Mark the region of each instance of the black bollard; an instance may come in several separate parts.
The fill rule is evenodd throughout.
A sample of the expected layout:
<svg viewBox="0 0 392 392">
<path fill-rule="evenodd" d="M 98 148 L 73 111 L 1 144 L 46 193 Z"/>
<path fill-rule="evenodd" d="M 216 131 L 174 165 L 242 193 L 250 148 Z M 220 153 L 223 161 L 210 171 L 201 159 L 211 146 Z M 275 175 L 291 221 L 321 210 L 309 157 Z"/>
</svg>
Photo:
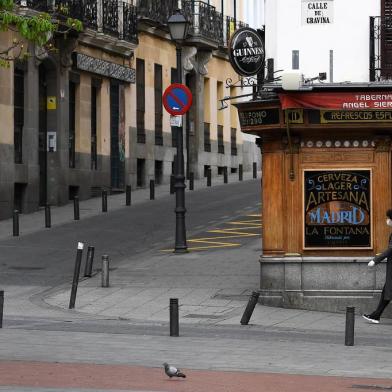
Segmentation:
<svg viewBox="0 0 392 392">
<path fill-rule="evenodd" d="M 13 236 L 19 236 L 19 212 L 18 210 L 14 210 L 13 213 Z"/>
<path fill-rule="evenodd" d="M 243 166 L 241 163 L 239 166 L 239 181 L 243 181 Z"/>
<path fill-rule="evenodd" d="M 251 317 L 258 300 L 260 293 L 254 291 L 249 299 L 248 303 L 242 317 L 240 322 L 242 326 L 243 325 L 248 325 L 248 323 Z"/>
<path fill-rule="evenodd" d="M 175 176 L 172 174 L 170 177 L 170 194 L 174 194 L 175 192 Z"/>
<path fill-rule="evenodd" d="M 91 277 L 92 275 L 92 269 L 94 257 L 95 248 L 92 246 L 88 246 L 88 249 L 86 259 L 85 269 L 84 276 L 87 277 Z"/>
<path fill-rule="evenodd" d="M 74 220 L 79 220 L 80 218 L 79 202 L 79 198 L 80 197 L 76 196 L 74 198 Z"/>
<path fill-rule="evenodd" d="M 150 180 L 150 200 L 155 200 L 155 182 L 154 180 Z"/>
<path fill-rule="evenodd" d="M 103 255 L 102 258 L 102 266 L 101 285 L 103 287 L 109 287 L 109 256 L 107 255 Z"/>
<path fill-rule="evenodd" d="M 228 168 L 226 167 L 224 167 L 224 184 L 227 184 L 228 182 Z"/>
<path fill-rule="evenodd" d="M 207 187 L 211 187 L 211 169 L 209 169 L 211 168 L 207 169 Z"/>
<path fill-rule="evenodd" d="M 107 212 L 107 192 L 106 190 L 102 190 L 102 212 Z"/>
<path fill-rule="evenodd" d="M 257 177 L 257 163 L 255 162 L 253 162 L 253 178 L 256 179 Z"/>
<path fill-rule="evenodd" d="M 177 337 L 179 336 L 179 310 L 178 299 L 176 298 L 170 298 L 170 336 Z"/>
<path fill-rule="evenodd" d="M 4 300 L 4 291 L 0 291 L 0 328 L 2 328 L 3 324 L 3 316 Z"/>
<path fill-rule="evenodd" d="M 74 309 L 75 305 L 77 291 L 79 278 L 81 263 L 84 244 L 80 242 L 78 244 L 76 257 L 75 264 L 73 280 L 70 299 L 69 308 L 70 309 Z"/>
<path fill-rule="evenodd" d="M 131 185 L 127 185 L 126 188 L 126 206 L 130 206 L 131 204 Z"/>
<path fill-rule="evenodd" d="M 191 172 L 189 174 L 189 190 L 194 190 L 194 174 L 195 173 Z"/>
<path fill-rule="evenodd" d="M 45 226 L 46 228 L 50 228 L 51 226 L 51 211 L 50 206 L 51 205 L 47 204 L 45 206 Z"/>
<path fill-rule="evenodd" d="M 354 344 L 354 334 L 355 314 L 355 307 L 347 307 L 346 310 L 346 316 L 345 337 L 345 345 L 348 346 L 353 346 Z"/>
</svg>

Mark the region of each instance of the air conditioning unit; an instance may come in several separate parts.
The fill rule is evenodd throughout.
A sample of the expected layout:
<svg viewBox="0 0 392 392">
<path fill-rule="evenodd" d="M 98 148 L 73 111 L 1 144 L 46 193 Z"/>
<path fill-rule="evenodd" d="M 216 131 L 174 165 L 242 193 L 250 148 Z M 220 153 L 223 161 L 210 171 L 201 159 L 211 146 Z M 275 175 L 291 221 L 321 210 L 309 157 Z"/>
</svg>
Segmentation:
<svg viewBox="0 0 392 392">
<path fill-rule="evenodd" d="M 282 73 L 281 77 L 282 83 L 282 88 L 285 90 L 299 90 L 303 87 L 304 79 L 303 74 L 299 71 L 288 71 L 290 72 L 286 72 Z"/>
</svg>

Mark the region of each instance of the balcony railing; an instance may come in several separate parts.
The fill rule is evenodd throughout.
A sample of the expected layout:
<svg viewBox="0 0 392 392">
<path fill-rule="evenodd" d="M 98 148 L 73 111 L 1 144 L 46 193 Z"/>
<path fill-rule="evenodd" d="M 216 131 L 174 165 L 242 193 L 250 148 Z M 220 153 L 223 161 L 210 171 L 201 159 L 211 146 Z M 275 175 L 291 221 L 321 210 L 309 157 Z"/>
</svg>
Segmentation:
<svg viewBox="0 0 392 392">
<path fill-rule="evenodd" d="M 189 22 L 190 26 L 189 31 L 190 36 L 194 38 L 205 39 L 212 41 L 217 45 L 222 46 L 227 46 L 231 34 L 237 29 L 247 25 L 230 17 L 224 17 L 221 13 L 217 11 L 215 7 L 203 1 L 191 0 L 181 0 L 182 8 L 182 12 Z M 139 17 L 140 18 L 153 24 L 167 28 L 167 21 L 171 15 L 173 15 L 178 7 L 178 0 L 139 0 L 137 4 Z"/>
<path fill-rule="evenodd" d="M 59 16 L 70 17 L 81 20 L 85 28 L 89 28 L 126 41 L 136 43 L 137 41 L 137 14 L 136 7 L 131 1 L 113 0 L 16 0 L 15 3 L 22 7 L 26 7 L 32 10 L 40 12 L 45 12 Z"/>
<path fill-rule="evenodd" d="M 169 18 L 175 12 L 178 7 L 178 0 L 139 0 L 138 5 L 138 12 L 139 16 L 143 19 L 147 19 L 151 21 L 162 25 L 166 25 Z"/>
<path fill-rule="evenodd" d="M 375 81 L 388 80 L 392 79 L 392 17 L 370 17 L 370 31 L 369 54 L 369 81 Z"/>
<path fill-rule="evenodd" d="M 183 1 L 183 11 L 185 15 L 190 22 L 190 34 L 197 37 L 209 39 L 219 44 L 223 44 L 223 18 L 221 13 L 217 11 L 215 7 L 208 4 L 202 1 Z"/>
</svg>

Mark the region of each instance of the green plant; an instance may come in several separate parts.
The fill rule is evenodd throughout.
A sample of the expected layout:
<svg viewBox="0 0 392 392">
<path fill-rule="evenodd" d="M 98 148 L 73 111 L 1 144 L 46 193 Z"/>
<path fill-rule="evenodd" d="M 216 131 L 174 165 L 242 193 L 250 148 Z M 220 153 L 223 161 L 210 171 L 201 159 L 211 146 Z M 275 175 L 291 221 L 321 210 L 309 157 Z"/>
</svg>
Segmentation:
<svg viewBox="0 0 392 392">
<path fill-rule="evenodd" d="M 55 49 L 52 38 L 55 34 L 62 34 L 66 36 L 71 30 L 78 31 L 82 31 L 83 25 L 81 21 L 68 16 L 68 9 L 65 7 L 57 8 L 56 13 L 61 19 L 55 17 L 56 14 L 40 13 L 29 15 L 19 14 L 13 0 L 0 0 L 0 31 L 15 31 L 20 38 L 15 38 L 10 46 L 0 51 L 0 67 L 8 67 L 10 62 L 30 54 L 25 49 L 26 42 L 31 42 L 38 46 L 45 48 L 45 50 L 51 50 Z"/>
</svg>

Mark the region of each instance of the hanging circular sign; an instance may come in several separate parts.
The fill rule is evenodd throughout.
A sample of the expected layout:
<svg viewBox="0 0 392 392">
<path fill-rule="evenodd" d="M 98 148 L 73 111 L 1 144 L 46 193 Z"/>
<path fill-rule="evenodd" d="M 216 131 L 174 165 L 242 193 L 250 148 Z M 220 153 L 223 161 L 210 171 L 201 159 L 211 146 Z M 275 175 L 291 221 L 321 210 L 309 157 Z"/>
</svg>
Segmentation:
<svg viewBox="0 0 392 392">
<path fill-rule="evenodd" d="M 262 39 L 259 35 L 256 30 L 249 28 L 241 28 L 234 33 L 230 40 L 229 49 L 229 56 L 231 64 L 237 73 L 244 76 L 251 76 L 257 74 L 264 65 L 265 59 L 264 43 Z"/>
</svg>

